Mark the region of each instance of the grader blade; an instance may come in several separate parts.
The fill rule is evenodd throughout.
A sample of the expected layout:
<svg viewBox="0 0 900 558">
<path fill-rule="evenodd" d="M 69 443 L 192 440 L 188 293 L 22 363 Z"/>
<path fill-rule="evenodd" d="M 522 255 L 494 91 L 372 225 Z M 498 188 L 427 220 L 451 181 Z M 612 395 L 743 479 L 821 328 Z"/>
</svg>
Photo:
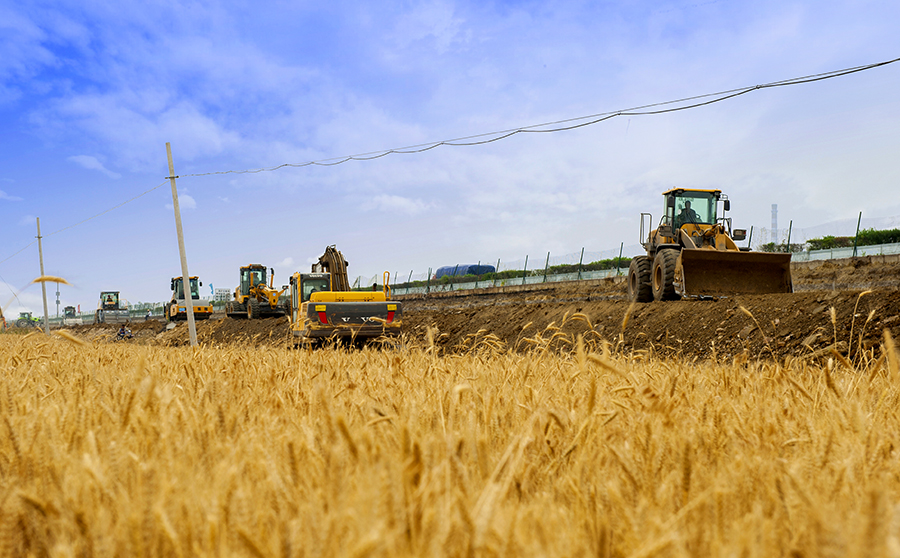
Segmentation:
<svg viewBox="0 0 900 558">
<path fill-rule="evenodd" d="M 682 295 L 688 297 L 708 296 L 713 297 L 747 294 L 790 293 L 792 289 L 790 266 L 791 254 L 729 251 L 698 249 L 683 249 L 680 256 L 682 279 Z"/>
</svg>

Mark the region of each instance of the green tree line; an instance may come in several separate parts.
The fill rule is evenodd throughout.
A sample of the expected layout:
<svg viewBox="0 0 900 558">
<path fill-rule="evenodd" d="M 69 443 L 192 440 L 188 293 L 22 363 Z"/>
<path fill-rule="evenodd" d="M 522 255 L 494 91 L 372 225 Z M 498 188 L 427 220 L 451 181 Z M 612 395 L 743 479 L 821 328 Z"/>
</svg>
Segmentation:
<svg viewBox="0 0 900 558">
<path fill-rule="evenodd" d="M 854 236 L 835 236 L 827 235 L 822 237 L 807 240 L 805 244 L 791 244 L 789 248 L 785 243 L 770 243 L 760 246 L 760 251 L 773 252 L 800 252 L 806 250 L 821 250 L 854 247 Z M 858 247 L 875 245 L 900 243 L 900 229 L 879 230 L 871 229 L 859 230 L 857 242 Z"/>
</svg>

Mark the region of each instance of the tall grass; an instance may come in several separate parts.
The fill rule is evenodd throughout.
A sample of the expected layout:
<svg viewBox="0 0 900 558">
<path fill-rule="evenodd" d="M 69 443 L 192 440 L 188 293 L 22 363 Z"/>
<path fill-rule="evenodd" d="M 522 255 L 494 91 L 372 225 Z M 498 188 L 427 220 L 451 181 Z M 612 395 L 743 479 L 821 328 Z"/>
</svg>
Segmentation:
<svg viewBox="0 0 900 558">
<path fill-rule="evenodd" d="M 0 337 L 0 555 L 69 556 L 338 556 L 880 556 L 900 550 L 900 480 L 897 357 L 874 349 L 854 360 L 762 362 L 739 358 L 726 363 L 661 360 L 644 353 L 622 355 L 616 342 L 558 336 L 553 332 L 536 334 L 527 353 L 509 351 L 484 331 L 472 336 L 466 353 L 441 355 L 433 342 L 382 351 L 172 348 L 111 344 L 82 344 L 41 335 Z M 553 344 L 569 347 L 567 354 L 549 350 Z"/>
</svg>

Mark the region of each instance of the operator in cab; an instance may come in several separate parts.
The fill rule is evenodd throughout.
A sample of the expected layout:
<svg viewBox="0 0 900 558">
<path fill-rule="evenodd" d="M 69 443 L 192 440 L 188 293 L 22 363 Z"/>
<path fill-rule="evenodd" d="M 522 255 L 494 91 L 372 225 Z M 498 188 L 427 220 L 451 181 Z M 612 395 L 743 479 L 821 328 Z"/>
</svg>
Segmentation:
<svg viewBox="0 0 900 558">
<path fill-rule="evenodd" d="M 698 214 L 691 208 L 691 202 L 687 199 L 683 208 L 680 214 L 675 218 L 676 228 L 679 228 L 685 224 L 692 223 L 699 223 L 700 221 Z"/>
</svg>

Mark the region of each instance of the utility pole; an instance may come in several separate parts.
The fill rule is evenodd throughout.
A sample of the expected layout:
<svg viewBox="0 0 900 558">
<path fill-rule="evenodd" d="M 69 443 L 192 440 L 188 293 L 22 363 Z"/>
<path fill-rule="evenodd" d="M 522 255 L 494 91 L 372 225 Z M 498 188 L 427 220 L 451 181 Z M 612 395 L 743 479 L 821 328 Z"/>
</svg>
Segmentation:
<svg viewBox="0 0 900 558">
<path fill-rule="evenodd" d="M 172 154 L 169 142 L 166 142 L 166 148 L 168 161 L 169 177 L 172 193 L 177 235 L 183 279 L 183 286 L 188 326 L 191 346 L 195 347 L 198 345 L 193 307 L 192 293 L 185 248 L 180 210 L 178 199 Z"/>
<path fill-rule="evenodd" d="M 46 285 L 42 279 L 41 283 L 43 302 L 43 315 L 44 317 L 43 322 L 45 334 L 50 335 L 49 326 L 48 305 L 47 298 Z M 39 218 L 36 218 L 37 226 L 37 237 L 39 250 L 40 272 L 41 278 L 45 277 L 42 251 L 42 237 L 40 231 L 40 222 Z"/>
</svg>

